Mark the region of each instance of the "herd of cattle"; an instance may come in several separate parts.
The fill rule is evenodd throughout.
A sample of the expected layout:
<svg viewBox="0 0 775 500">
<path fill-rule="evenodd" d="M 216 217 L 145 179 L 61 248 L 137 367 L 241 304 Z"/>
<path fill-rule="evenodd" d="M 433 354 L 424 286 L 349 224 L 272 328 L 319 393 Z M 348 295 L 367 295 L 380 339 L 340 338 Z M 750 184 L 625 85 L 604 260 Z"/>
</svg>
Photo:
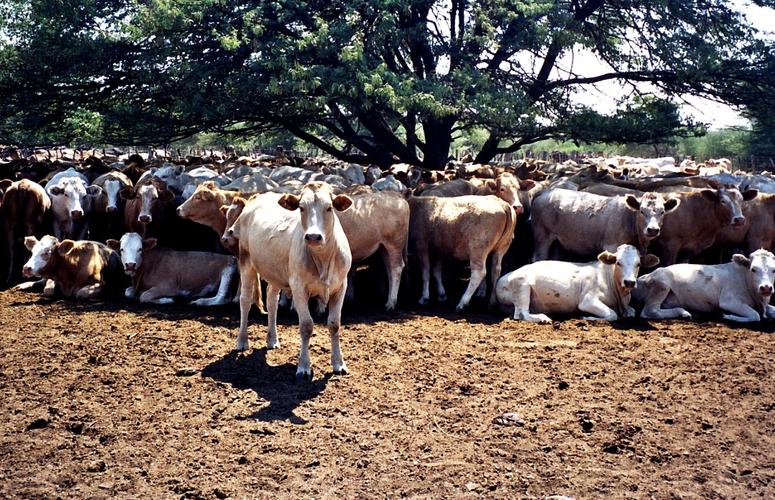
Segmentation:
<svg viewBox="0 0 775 500">
<path fill-rule="evenodd" d="M 347 280 L 359 263 L 379 252 L 387 274 L 387 310 L 395 308 L 409 256 L 421 278 L 420 305 L 431 301 L 431 273 L 439 303 L 448 297 L 443 283 L 447 264 L 462 261 L 471 269 L 468 284 L 456 305 L 459 312 L 476 296 L 489 296 L 489 304 L 512 307 L 515 320 L 550 322 L 549 314 L 587 313 L 589 319 L 613 320 L 637 315 L 630 302 L 641 306 L 641 318 L 691 318 L 691 312 L 722 311 L 725 320 L 752 321 L 775 317 L 771 300 L 775 265 L 775 176 L 730 171 L 729 160 L 675 163 L 674 159 L 600 158 L 557 164 L 528 161 L 493 166 L 451 161 L 446 171 L 425 171 L 399 163 L 386 170 L 324 159 L 271 156 L 221 159 L 192 157 L 174 163 L 132 155 L 125 158 L 90 156 L 84 160 L 10 156 L 0 161 L 0 198 L 6 244 L 0 254 L 7 262 L 0 277 L 8 287 L 33 276 L 39 279 L 17 285 L 19 289 L 43 288 L 44 295 L 88 299 L 123 291 L 125 297 L 163 305 L 182 298 L 200 306 L 240 302 L 240 324 L 236 349 L 248 349 L 247 316 L 254 303 L 264 311 L 261 281 L 266 282 L 267 347 L 277 348 L 276 319 L 279 302 L 290 299 L 298 315 L 302 342 L 297 377 L 312 377 L 308 348 L 313 326 L 310 298 L 321 314 L 327 309 L 334 372 L 347 372 L 339 345 L 340 315 L 345 296 L 353 291 Z M 640 269 L 664 266 L 644 275 Z"/>
</svg>

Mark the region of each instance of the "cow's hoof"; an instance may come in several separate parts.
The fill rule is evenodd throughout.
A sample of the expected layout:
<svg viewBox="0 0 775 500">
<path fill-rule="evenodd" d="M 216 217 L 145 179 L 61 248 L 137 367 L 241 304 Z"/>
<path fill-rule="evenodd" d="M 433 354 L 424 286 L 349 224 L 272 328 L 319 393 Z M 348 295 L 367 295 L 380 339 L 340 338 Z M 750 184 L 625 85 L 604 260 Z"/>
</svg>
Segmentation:
<svg viewBox="0 0 775 500">
<path fill-rule="evenodd" d="M 427 298 L 421 298 L 419 301 L 419 305 L 424 306 L 428 304 L 429 303 L 429 299 Z"/>
<path fill-rule="evenodd" d="M 439 295 L 438 298 L 438 302 L 443 303 L 447 301 L 447 297 L 444 293 L 444 295 Z"/>
<path fill-rule="evenodd" d="M 334 375 L 348 375 L 349 371 L 347 367 L 343 362 L 342 364 L 337 370 L 336 366 L 333 371 Z"/>
<path fill-rule="evenodd" d="M 455 311 L 458 313 L 464 312 L 467 306 L 468 305 L 464 305 L 460 304 L 456 306 Z"/>
<path fill-rule="evenodd" d="M 267 349 L 270 350 L 279 349 L 281 346 L 279 340 L 275 340 L 273 341 L 268 339 L 267 342 Z"/>
<path fill-rule="evenodd" d="M 241 352 L 247 351 L 249 347 L 249 343 L 247 341 L 245 342 L 240 342 L 238 341 L 235 348 L 236 351 Z"/>
<path fill-rule="evenodd" d="M 313 377 L 313 372 L 311 368 L 307 371 L 300 369 L 298 369 L 295 376 L 296 383 L 307 382 L 311 382 Z"/>
<path fill-rule="evenodd" d="M 692 317 L 691 313 L 687 311 L 683 311 L 680 316 L 682 319 L 691 320 L 692 318 Z"/>
</svg>

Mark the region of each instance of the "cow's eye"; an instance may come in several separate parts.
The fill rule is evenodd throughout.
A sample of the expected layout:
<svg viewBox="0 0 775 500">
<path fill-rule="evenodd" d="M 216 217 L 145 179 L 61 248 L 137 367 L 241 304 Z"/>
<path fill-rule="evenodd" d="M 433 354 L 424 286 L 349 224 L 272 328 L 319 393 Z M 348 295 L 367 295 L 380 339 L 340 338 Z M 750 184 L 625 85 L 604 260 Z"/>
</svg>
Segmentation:
<svg viewBox="0 0 775 500">
<path fill-rule="evenodd" d="M 332 211 L 332 207 L 328 207 L 327 210 L 327 212 L 331 212 Z"/>
<path fill-rule="evenodd" d="M 304 208 L 303 207 L 299 207 L 300 212 L 304 212 Z"/>
<path fill-rule="evenodd" d="M 616 262 L 616 266 L 622 267 L 621 266 L 623 265 L 619 262 Z"/>
</svg>

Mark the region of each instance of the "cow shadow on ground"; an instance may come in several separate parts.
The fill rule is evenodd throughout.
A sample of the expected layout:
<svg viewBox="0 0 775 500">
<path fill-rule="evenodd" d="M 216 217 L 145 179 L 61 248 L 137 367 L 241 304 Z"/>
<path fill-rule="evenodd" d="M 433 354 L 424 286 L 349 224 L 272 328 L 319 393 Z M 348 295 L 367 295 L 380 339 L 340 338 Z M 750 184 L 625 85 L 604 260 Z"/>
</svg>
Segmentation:
<svg viewBox="0 0 775 500">
<path fill-rule="evenodd" d="M 202 369 L 200 375 L 230 385 L 236 389 L 253 391 L 260 398 L 270 403 L 251 415 L 242 418 L 268 422 L 288 420 L 296 424 L 304 424 L 308 422 L 295 414 L 295 409 L 304 402 L 314 399 L 324 391 L 331 377 L 331 373 L 310 382 L 295 382 L 296 365 L 290 363 L 274 366 L 267 364 L 267 348 L 254 349 L 247 354 L 233 351 Z"/>
</svg>

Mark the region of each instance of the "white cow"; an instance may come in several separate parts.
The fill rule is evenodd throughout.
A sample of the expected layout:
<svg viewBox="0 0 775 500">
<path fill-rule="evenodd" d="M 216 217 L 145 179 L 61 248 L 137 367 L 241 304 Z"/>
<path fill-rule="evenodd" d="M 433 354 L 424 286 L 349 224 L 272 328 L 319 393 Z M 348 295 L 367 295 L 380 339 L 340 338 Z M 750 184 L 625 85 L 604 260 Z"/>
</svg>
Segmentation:
<svg viewBox="0 0 775 500">
<path fill-rule="evenodd" d="M 351 266 L 351 253 L 347 239 L 335 211 L 344 211 L 352 205 L 352 199 L 345 195 L 334 195 L 331 186 L 317 181 L 304 186 L 299 195 L 290 194 L 266 193 L 252 198 L 227 233 L 239 240 L 239 264 L 241 284 L 240 301 L 240 327 L 236 350 L 248 349 L 247 321 L 249 310 L 254 301 L 258 275 L 267 282 L 268 325 L 267 346 L 270 350 L 279 347 L 276 330 L 276 319 L 280 290 L 291 291 L 298 315 L 301 345 L 296 377 L 300 380 L 313 378 L 309 354 L 309 343 L 314 328 L 309 308 L 309 298 L 316 297 L 328 306 L 328 327 L 332 344 L 331 361 L 335 373 L 347 373 L 339 344 L 341 310 L 347 286 L 347 275 Z"/>
<path fill-rule="evenodd" d="M 51 199 L 54 222 L 53 227 L 55 237 L 59 240 L 70 238 L 81 240 L 85 238 L 88 227 L 85 217 L 91 209 L 91 201 L 90 196 L 97 196 L 103 192 L 99 186 L 90 186 L 86 177 L 74 169 L 74 167 L 53 176 L 46 185 L 46 192 Z"/>
<path fill-rule="evenodd" d="M 143 239 L 138 233 L 125 233 L 119 241 L 112 239 L 107 241 L 108 247 L 119 252 L 125 273 L 132 278 L 132 285 L 124 291 L 127 298 L 139 297 L 140 302 L 150 302 L 158 304 L 166 304 L 174 302 L 174 297 L 198 298 L 191 303 L 195 305 L 211 306 L 229 303 L 234 295 L 229 296 L 230 286 L 237 273 L 236 260 L 234 256 L 203 252 L 156 249 L 156 238 Z M 208 296 L 217 291 L 215 297 Z"/>
<path fill-rule="evenodd" d="M 773 293 L 773 278 L 775 274 L 775 254 L 761 249 L 751 253 L 750 258 L 740 254 L 734 254 L 730 263 L 715 265 L 678 264 L 659 269 L 639 278 L 636 299 L 645 304 L 640 317 L 651 319 L 692 318 L 689 310 L 708 313 L 720 309 L 727 312 L 721 316 L 728 321 L 749 322 L 759 321 L 763 318 L 775 319 L 775 308 L 768 303 Z"/>
<path fill-rule="evenodd" d="M 636 284 L 639 267 L 654 267 L 660 260 L 650 253 L 642 257 L 633 245 L 620 245 L 614 253 L 603 251 L 595 262 L 583 263 L 574 263 L 558 261 L 541 261 L 524 266 L 501 277 L 496 284 L 497 299 L 502 303 L 514 306 L 514 319 L 541 323 L 552 322 L 545 313 L 556 313 L 567 314 L 581 311 L 594 315 L 583 319 L 615 321 L 620 317 L 634 317 L 636 311 L 629 305 L 631 292 Z"/>
</svg>

